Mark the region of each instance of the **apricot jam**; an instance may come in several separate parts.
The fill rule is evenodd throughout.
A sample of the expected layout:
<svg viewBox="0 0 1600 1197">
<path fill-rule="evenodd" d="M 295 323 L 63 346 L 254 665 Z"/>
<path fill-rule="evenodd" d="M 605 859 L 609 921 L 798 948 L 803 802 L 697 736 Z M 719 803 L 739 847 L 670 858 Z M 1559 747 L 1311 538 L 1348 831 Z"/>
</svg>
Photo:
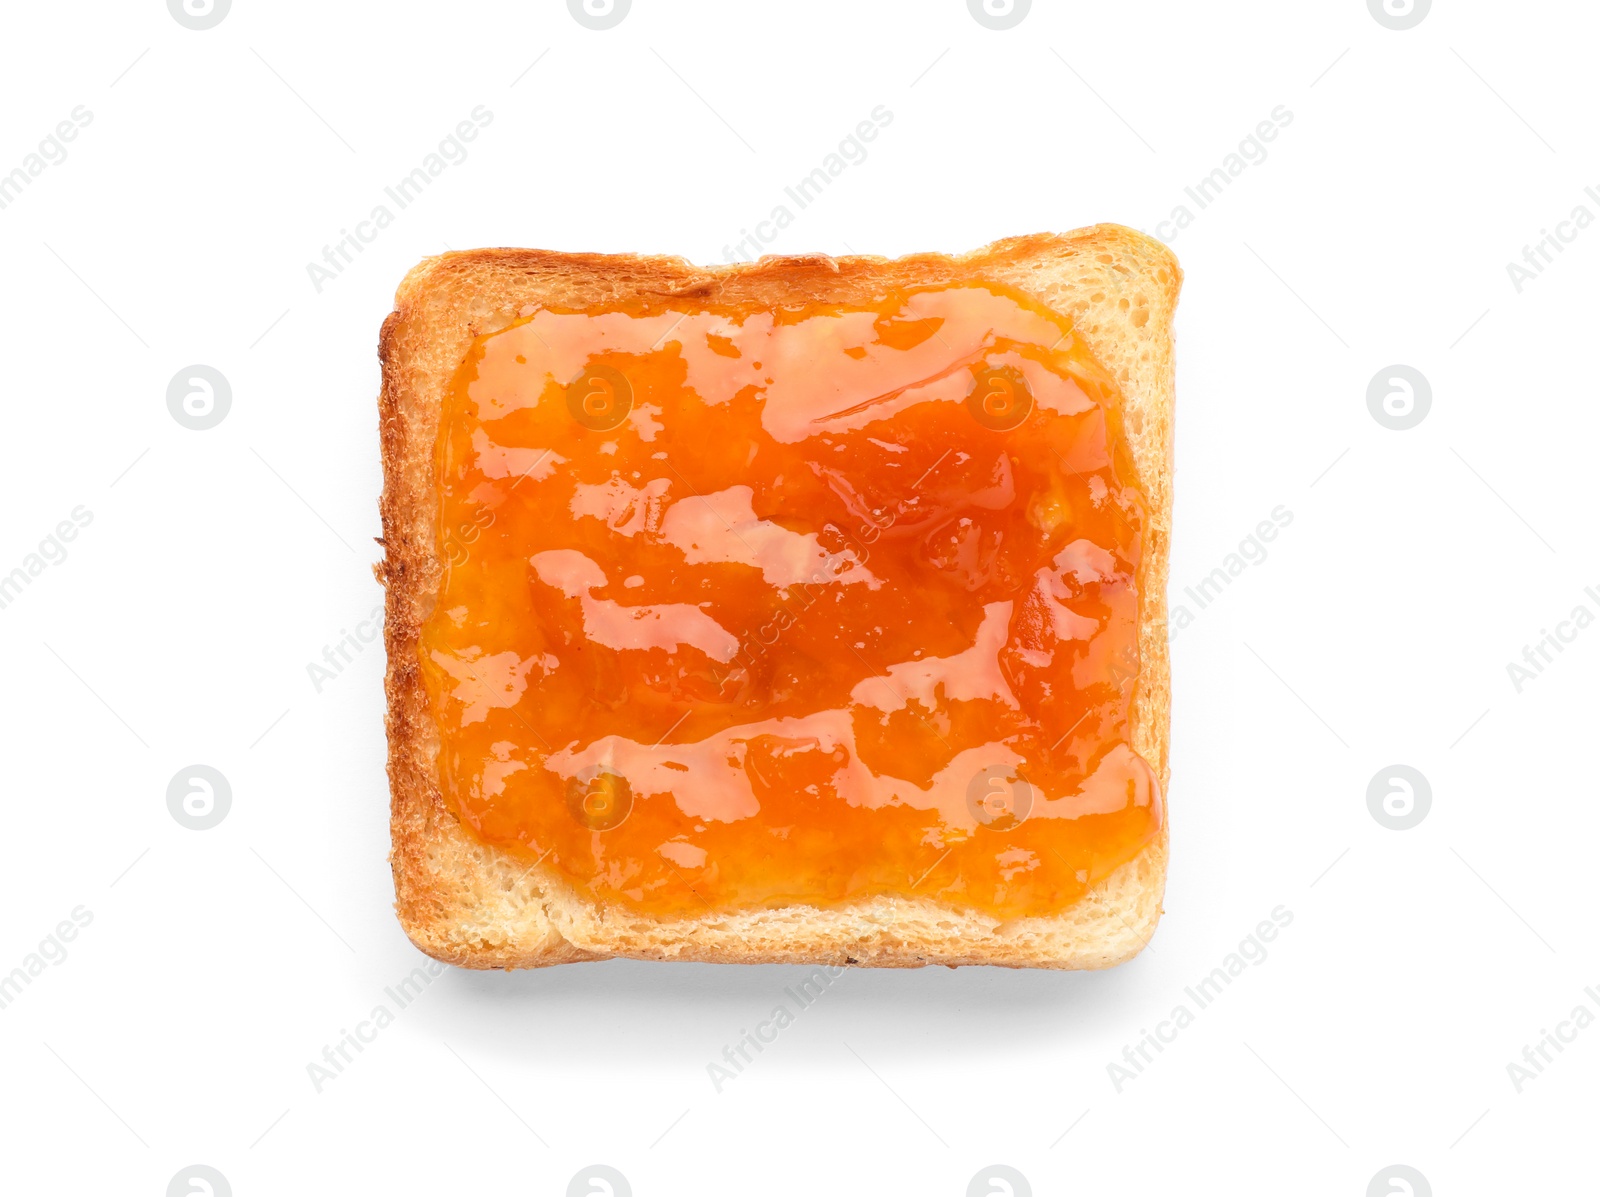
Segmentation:
<svg viewBox="0 0 1600 1197">
<path fill-rule="evenodd" d="M 978 281 L 889 293 L 854 308 L 804 301 L 774 310 L 668 298 L 578 311 L 542 307 L 474 343 L 445 402 L 436 451 L 442 584 L 419 651 L 438 732 L 440 781 L 447 802 L 482 839 L 521 852 L 597 901 L 663 917 L 798 903 L 831 905 L 877 896 L 930 899 L 1007 918 L 1057 914 L 1159 835 L 1164 810 L 1156 776 L 1130 746 L 1129 721 L 1139 671 L 1137 578 L 1146 512 L 1121 426 L 1118 390 L 1064 319 L 1004 286 Z"/>
</svg>

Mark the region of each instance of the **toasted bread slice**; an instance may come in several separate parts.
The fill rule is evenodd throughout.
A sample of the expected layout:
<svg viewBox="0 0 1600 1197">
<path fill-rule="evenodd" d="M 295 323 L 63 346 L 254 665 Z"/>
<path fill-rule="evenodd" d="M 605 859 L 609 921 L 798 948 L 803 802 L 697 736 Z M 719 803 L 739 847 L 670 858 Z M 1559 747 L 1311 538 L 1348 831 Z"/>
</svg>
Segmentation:
<svg viewBox="0 0 1600 1197">
<path fill-rule="evenodd" d="M 793 906 L 660 919 L 597 904 L 540 864 L 481 840 L 461 823 L 442 797 L 437 770 L 438 739 L 418 663 L 419 630 L 433 609 L 440 578 L 434 452 L 444 398 L 473 338 L 505 328 L 532 304 L 581 307 L 632 295 L 703 298 L 731 294 L 775 305 L 800 299 L 847 303 L 893 287 L 938 285 L 957 269 L 1018 289 L 1067 318 L 1122 390 L 1124 429 L 1149 510 L 1138 576 L 1140 667 L 1133 699 L 1131 744 L 1167 789 L 1170 697 L 1165 598 L 1170 525 L 1173 410 L 1172 318 L 1182 275 L 1166 247 L 1122 226 L 1101 225 L 1072 233 L 1011 238 L 958 258 L 929 254 L 897 259 L 808 255 L 703 269 L 679 259 L 492 249 L 446 254 L 423 261 L 403 280 L 381 334 L 381 434 L 385 481 L 381 504 L 385 558 L 375 569 L 387 590 L 387 715 L 396 909 L 403 927 L 418 948 L 441 960 L 474 968 L 517 968 L 613 957 L 721 962 L 780 962 L 890 966 L 985 964 L 1021 967 L 1101 968 L 1129 959 L 1150 939 L 1162 910 L 1167 832 L 1058 915 L 1005 921 L 931 900 L 882 897 L 829 907 Z"/>
</svg>

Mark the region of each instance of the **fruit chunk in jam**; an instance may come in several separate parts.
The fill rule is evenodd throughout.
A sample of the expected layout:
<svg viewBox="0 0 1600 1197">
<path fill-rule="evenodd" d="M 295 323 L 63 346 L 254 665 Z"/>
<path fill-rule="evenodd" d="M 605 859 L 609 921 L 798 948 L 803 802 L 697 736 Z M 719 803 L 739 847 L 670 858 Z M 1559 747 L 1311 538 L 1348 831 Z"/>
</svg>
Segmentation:
<svg viewBox="0 0 1600 1197">
<path fill-rule="evenodd" d="M 1129 743 L 1129 721 L 1139 669 L 1137 581 L 1146 511 L 1121 428 L 1116 386 L 1063 319 L 1003 286 L 976 281 L 889 293 L 858 307 L 801 302 L 778 310 L 670 300 L 577 311 L 543 308 L 474 343 L 445 402 L 436 452 L 442 585 L 419 644 L 423 676 L 439 731 L 439 778 L 448 803 L 482 839 L 520 851 L 595 900 L 665 917 L 793 903 L 832 905 L 879 895 L 930 899 L 1007 918 L 1058 913 L 1154 839 L 1164 817 L 1157 779 Z"/>
</svg>

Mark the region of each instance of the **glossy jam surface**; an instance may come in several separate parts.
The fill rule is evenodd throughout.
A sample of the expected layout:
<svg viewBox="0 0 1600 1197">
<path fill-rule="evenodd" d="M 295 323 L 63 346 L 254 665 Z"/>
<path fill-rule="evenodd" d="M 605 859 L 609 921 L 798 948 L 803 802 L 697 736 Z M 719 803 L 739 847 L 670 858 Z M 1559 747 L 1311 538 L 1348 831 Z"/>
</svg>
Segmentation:
<svg viewBox="0 0 1600 1197">
<path fill-rule="evenodd" d="M 661 915 L 890 896 L 934 899 L 1008 918 L 1058 912 L 1153 840 L 1163 817 L 1158 783 L 1127 733 L 1139 664 L 1137 575 L 1146 513 L 1122 433 L 1116 387 L 1064 320 L 998 285 L 975 282 L 888 294 L 861 308 L 809 304 L 775 311 L 677 300 L 584 311 L 541 308 L 474 344 L 447 398 L 436 451 L 442 591 L 420 641 L 422 671 L 440 733 L 440 776 L 447 801 L 483 839 L 524 852 L 599 901 Z"/>
</svg>

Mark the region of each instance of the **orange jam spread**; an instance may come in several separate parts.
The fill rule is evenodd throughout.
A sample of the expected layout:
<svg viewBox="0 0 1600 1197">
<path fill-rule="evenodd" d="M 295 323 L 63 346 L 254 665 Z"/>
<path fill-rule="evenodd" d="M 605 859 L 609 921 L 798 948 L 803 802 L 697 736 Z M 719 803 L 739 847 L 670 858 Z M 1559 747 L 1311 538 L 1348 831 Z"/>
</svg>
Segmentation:
<svg viewBox="0 0 1600 1197">
<path fill-rule="evenodd" d="M 887 293 L 862 307 L 796 301 L 778 309 L 666 297 L 587 310 L 525 309 L 518 323 L 475 340 L 446 399 L 436 449 L 442 586 L 420 640 L 422 673 L 439 731 L 439 778 L 447 802 L 482 839 L 521 852 L 596 901 L 662 917 L 799 903 L 828 906 L 878 896 L 929 899 L 1006 918 L 1057 914 L 1159 835 L 1164 806 L 1152 768 L 1130 747 L 1130 714 L 1139 671 L 1137 578 L 1147 513 L 1121 427 L 1118 391 L 1066 321 L 1010 288 L 976 281 Z"/>
</svg>

